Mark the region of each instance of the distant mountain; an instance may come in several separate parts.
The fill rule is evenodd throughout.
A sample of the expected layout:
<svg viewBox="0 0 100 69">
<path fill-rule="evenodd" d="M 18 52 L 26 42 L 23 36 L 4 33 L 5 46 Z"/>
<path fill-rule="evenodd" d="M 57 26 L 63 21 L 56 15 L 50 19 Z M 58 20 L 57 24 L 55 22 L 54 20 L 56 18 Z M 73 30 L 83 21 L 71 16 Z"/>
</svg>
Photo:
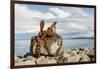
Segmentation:
<svg viewBox="0 0 100 69">
<path fill-rule="evenodd" d="M 92 37 L 76 37 L 74 38 L 65 38 L 68 39 L 95 39 Z"/>
</svg>

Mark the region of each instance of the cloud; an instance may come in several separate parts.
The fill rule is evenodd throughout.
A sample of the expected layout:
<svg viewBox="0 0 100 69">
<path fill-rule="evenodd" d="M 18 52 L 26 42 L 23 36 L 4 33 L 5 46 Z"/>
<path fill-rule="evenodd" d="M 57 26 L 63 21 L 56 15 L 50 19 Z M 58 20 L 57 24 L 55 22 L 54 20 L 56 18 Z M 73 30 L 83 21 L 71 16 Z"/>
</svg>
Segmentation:
<svg viewBox="0 0 100 69">
<path fill-rule="evenodd" d="M 62 19 L 59 20 L 62 20 L 60 24 L 59 25 L 60 30 L 59 28 L 60 33 L 62 31 L 64 34 L 65 30 L 67 33 L 74 32 L 72 31 L 77 32 L 88 34 L 86 33 L 90 32 L 92 33 L 93 32 L 94 24 L 94 17 L 86 13 L 83 9 L 84 8 L 70 7 L 65 8 L 67 7 L 61 7 L 61 9 L 65 12 L 70 13 L 70 16 L 66 17 Z M 90 13 L 91 13 L 91 12 L 90 11 Z M 92 12 L 92 14 L 93 14 L 93 13 Z M 91 17 L 90 18 L 90 16 L 91 16 Z M 60 26 L 61 26 L 62 27 L 60 27 Z M 63 28 L 64 29 L 62 29 L 62 28 Z M 90 31 L 91 30 L 93 31 Z"/>
<path fill-rule="evenodd" d="M 52 21 L 58 21 L 57 28 L 57 32 L 63 33 L 78 32 L 82 33 L 87 34 L 88 31 L 89 33 L 88 35 L 94 32 L 93 31 L 94 26 L 93 27 L 94 20 L 93 16 L 89 17 L 90 15 L 85 12 L 84 12 L 82 8 L 70 7 L 49 7 L 47 11 L 47 8 L 45 12 L 44 12 L 40 10 L 35 10 L 34 8 L 32 9 L 28 9 L 30 8 L 26 5 L 15 4 L 15 33 L 29 33 L 38 32 L 40 30 L 39 25 L 41 19 L 45 19 L 46 25 L 45 30 L 50 24 L 51 26 Z M 90 31 L 91 29 L 92 31 Z M 48 20 L 50 21 L 47 21 Z"/>
<path fill-rule="evenodd" d="M 36 10 L 31 10 L 25 5 L 15 4 L 15 25 L 16 25 L 15 29 L 15 33 L 22 33 L 31 32 L 35 32 L 39 31 L 39 23 L 41 19 L 45 19 L 56 18 L 52 13 L 48 12 L 44 13 Z"/>
<path fill-rule="evenodd" d="M 26 18 L 31 18 L 33 15 L 32 11 L 29 11 L 27 7 L 23 5 L 15 4 L 15 17 Z"/>
<path fill-rule="evenodd" d="M 69 12 L 71 15 L 72 16 L 74 17 L 81 16 L 87 17 L 89 15 L 87 14 L 83 11 L 83 8 L 75 7 L 67 7 L 67 10 L 66 7 L 61 7 L 64 11 Z"/>
<path fill-rule="evenodd" d="M 70 16 L 70 13 L 64 11 L 64 10 L 57 8 L 50 8 L 49 11 L 54 14 L 60 18 L 64 18 Z"/>
<path fill-rule="evenodd" d="M 30 10 L 26 5 L 23 5 L 15 4 L 15 12 L 16 16 L 24 18 L 31 18 L 38 17 L 36 18 L 46 19 L 55 18 L 55 17 L 52 13 L 48 12 L 44 13 L 39 11 L 34 10 Z"/>
<path fill-rule="evenodd" d="M 65 33 L 76 32 L 84 32 L 84 34 L 87 30 L 88 32 L 88 28 L 89 29 L 87 25 L 77 22 L 76 23 L 74 22 L 67 22 L 69 23 L 65 22 L 67 23 L 60 23 L 58 26 L 59 30 L 58 28 L 58 32 L 63 32 L 61 33 L 67 32 Z"/>
</svg>

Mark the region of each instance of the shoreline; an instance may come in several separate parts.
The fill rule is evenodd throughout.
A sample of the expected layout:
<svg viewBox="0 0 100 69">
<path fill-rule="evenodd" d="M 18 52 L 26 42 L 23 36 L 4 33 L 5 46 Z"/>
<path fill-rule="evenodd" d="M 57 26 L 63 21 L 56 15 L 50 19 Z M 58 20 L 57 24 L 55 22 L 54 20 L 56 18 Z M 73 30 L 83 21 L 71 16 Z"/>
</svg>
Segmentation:
<svg viewBox="0 0 100 69">
<path fill-rule="evenodd" d="M 44 64 L 52 64 L 67 63 L 73 63 L 88 62 L 94 62 L 95 60 L 94 48 L 72 48 L 74 49 L 63 50 L 59 56 L 49 56 L 43 55 L 38 58 L 35 57 L 28 53 L 23 56 L 19 56 L 15 55 L 15 66 L 24 65 L 29 65 Z"/>
</svg>

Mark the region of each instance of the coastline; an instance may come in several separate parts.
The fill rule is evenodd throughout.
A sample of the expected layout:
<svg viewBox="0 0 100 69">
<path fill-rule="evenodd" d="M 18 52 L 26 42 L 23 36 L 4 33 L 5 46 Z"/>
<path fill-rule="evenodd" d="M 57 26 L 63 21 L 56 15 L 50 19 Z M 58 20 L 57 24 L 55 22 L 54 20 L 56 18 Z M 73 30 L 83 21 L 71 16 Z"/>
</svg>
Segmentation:
<svg viewBox="0 0 100 69">
<path fill-rule="evenodd" d="M 94 62 L 95 60 L 94 48 L 72 48 L 74 49 L 63 50 L 59 56 L 50 56 L 46 55 L 48 56 L 42 55 L 38 58 L 35 57 L 28 53 L 27 53 L 23 56 L 19 56 L 15 55 L 15 66 L 26 65 L 30 65 L 45 64 L 52 64 L 67 63 L 73 63 L 88 62 Z"/>
<path fill-rule="evenodd" d="M 72 48 L 76 49 L 83 48 L 93 48 L 94 46 L 94 40 L 92 39 L 73 39 L 75 40 L 69 39 L 71 40 L 67 39 L 65 40 L 63 40 L 63 50 L 67 51 L 65 50 L 69 49 L 73 49 Z M 25 53 L 29 52 L 30 46 L 30 40 L 17 40 L 15 43 L 15 49 L 16 55 L 20 56 L 25 55 Z"/>
</svg>

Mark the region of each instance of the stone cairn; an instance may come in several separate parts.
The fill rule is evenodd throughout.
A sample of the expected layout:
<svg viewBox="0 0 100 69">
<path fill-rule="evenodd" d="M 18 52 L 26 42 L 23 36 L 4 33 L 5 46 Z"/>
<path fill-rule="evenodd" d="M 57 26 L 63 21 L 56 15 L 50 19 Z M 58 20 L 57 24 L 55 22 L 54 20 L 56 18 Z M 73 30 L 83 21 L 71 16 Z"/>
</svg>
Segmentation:
<svg viewBox="0 0 100 69">
<path fill-rule="evenodd" d="M 40 31 L 37 36 L 33 36 L 31 40 L 30 51 L 30 52 L 33 56 L 38 58 L 39 57 L 42 55 L 47 56 L 47 55 L 50 56 L 57 56 L 61 53 L 62 47 L 62 41 L 63 43 L 62 38 L 62 37 L 56 33 L 56 26 L 57 22 L 55 20 L 53 23 L 50 27 L 47 28 L 47 30 L 43 30 L 45 24 L 43 19 L 42 21 L 41 19 L 40 26 Z"/>
<path fill-rule="evenodd" d="M 47 30 L 43 30 L 44 26 L 44 20 L 41 20 L 40 25 L 40 31 L 37 36 L 33 36 L 31 39 L 30 48 L 30 52 L 25 54 L 23 57 L 15 55 L 15 66 L 24 65 L 29 65 L 44 64 L 57 64 L 61 63 L 59 64 L 64 63 L 74 63 L 89 62 L 93 62 L 97 61 L 95 59 L 95 55 L 94 48 L 89 48 L 69 49 L 63 50 L 63 44 L 62 46 L 63 42 L 62 37 L 56 33 L 56 26 L 57 22 L 55 20 L 52 25 L 47 28 Z"/>
</svg>

